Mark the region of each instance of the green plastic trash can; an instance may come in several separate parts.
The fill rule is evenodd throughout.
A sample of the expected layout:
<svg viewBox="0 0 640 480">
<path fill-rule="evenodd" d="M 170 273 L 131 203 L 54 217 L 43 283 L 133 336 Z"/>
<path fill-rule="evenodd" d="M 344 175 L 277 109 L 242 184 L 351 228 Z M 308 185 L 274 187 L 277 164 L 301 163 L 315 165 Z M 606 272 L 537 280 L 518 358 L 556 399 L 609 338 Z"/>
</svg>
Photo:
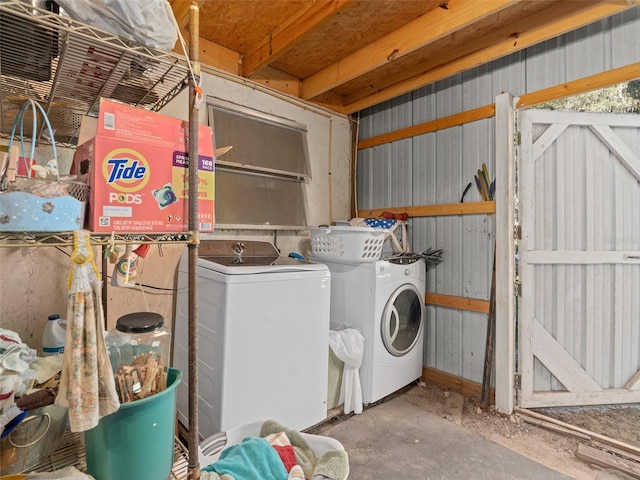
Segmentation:
<svg viewBox="0 0 640 480">
<path fill-rule="evenodd" d="M 164 480 L 170 475 L 174 460 L 174 439 L 176 416 L 176 389 L 182 377 L 180 370 L 169 368 L 167 372 L 167 388 L 149 397 L 131 402 L 121 404 L 118 411 L 100 419 L 98 426 L 84 433 L 87 472 L 97 480 Z"/>
</svg>

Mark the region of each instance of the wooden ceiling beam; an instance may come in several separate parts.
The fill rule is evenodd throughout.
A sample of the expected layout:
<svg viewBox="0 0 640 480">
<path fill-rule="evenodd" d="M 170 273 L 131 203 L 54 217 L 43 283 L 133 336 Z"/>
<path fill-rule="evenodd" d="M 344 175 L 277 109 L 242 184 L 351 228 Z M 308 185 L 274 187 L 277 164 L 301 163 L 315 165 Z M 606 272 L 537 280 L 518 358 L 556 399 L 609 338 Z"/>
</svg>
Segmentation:
<svg viewBox="0 0 640 480">
<path fill-rule="evenodd" d="M 300 89 L 300 80 L 296 77 L 269 66 L 266 66 L 250 78 L 251 81 L 271 88 L 280 92 L 291 95 L 295 97 L 299 97 Z"/>
<path fill-rule="evenodd" d="M 420 75 L 424 75 L 430 72 L 440 72 L 442 68 L 447 71 L 447 66 L 463 60 L 472 55 L 486 52 L 500 44 L 508 45 L 509 41 L 515 46 L 523 32 L 532 31 L 549 22 L 553 19 L 560 19 L 572 15 L 581 9 L 593 7 L 599 0 L 592 0 L 579 4 L 575 2 L 564 2 L 542 13 L 539 12 L 528 17 L 509 24 L 478 38 L 472 43 L 468 42 L 441 52 L 438 56 L 406 69 L 395 74 L 370 83 L 367 88 L 345 96 L 345 104 L 351 104 Z M 452 75 L 459 72 L 459 67 L 454 67 Z"/>
<path fill-rule="evenodd" d="M 199 57 L 200 63 L 236 75 L 240 75 L 240 53 L 233 51 L 199 36 Z M 183 55 L 185 54 L 179 42 L 177 42 L 173 50 L 176 53 Z M 189 37 L 187 30 L 182 30 L 182 34 L 188 49 Z"/>
<path fill-rule="evenodd" d="M 300 15 L 285 23 L 256 46 L 243 55 L 243 76 L 249 77 L 262 68 L 270 64 L 290 49 L 302 38 L 311 32 L 316 26 L 334 15 L 349 4 L 351 0 L 325 0 L 317 2 L 313 2 L 311 6 Z"/>
<path fill-rule="evenodd" d="M 412 68 L 395 79 L 395 83 L 388 85 L 378 85 L 373 94 L 370 89 L 345 97 L 345 103 L 341 111 L 350 114 L 399 96 L 427 85 L 502 57 L 610 16 L 632 7 L 624 3 L 605 1 L 587 5 L 581 11 L 576 8 L 581 2 L 561 2 L 554 7 L 530 17 L 523 22 L 519 22 L 515 27 L 524 27 L 515 34 L 513 25 L 501 29 L 475 43 L 476 47 L 489 41 L 490 45 L 486 47 L 445 63 L 440 59 L 438 66 L 430 62 Z M 495 37 L 499 34 L 502 39 L 496 42 Z"/>
<path fill-rule="evenodd" d="M 180 28 L 181 29 L 186 29 L 189 23 L 189 16 L 191 0 L 174 0 L 171 2 L 171 8 L 173 11 L 174 16 Z M 197 0 L 198 6 L 201 7 L 205 0 Z"/>
<path fill-rule="evenodd" d="M 450 0 L 440 7 L 431 11 L 380 39 L 303 80 L 302 85 L 302 99 L 309 99 L 330 90 L 363 74 L 395 60 L 429 44 L 506 8 L 521 0 L 498 0 L 484 1 Z"/>
</svg>

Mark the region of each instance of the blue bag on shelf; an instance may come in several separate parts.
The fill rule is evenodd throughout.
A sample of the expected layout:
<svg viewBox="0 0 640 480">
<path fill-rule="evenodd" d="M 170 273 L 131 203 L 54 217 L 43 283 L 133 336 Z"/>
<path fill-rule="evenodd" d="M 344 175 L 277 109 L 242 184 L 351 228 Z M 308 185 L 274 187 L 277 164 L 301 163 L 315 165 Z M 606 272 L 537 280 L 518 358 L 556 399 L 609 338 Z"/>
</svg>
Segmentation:
<svg viewBox="0 0 640 480">
<path fill-rule="evenodd" d="M 57 153 L 52 129 L 43 107 L 36 101 L 30 99 L 24 102 L 14 121 L 8 149 L 11 153 L 16 129 L 19 123 L 20 160 L 24 176 L 17 176 L 13 179 L 7 177 L 11 165 L 5 166 L 0 184 L 0 232 L 64 232 L 82 229 L 84 225 L 84 211 L 89 186 L 75 177 L 60 177 L 57 166 Z M 45 165 L 36 164 L 34 158 L 37 129 L 37 121 L 39 111 L 47 127 L 51 142 L 53 159 Z M 32 115 L 31 146 L 29 155 L 25 155 L 24 136 L 24 116 L 30 106 Z"/>
</svg>

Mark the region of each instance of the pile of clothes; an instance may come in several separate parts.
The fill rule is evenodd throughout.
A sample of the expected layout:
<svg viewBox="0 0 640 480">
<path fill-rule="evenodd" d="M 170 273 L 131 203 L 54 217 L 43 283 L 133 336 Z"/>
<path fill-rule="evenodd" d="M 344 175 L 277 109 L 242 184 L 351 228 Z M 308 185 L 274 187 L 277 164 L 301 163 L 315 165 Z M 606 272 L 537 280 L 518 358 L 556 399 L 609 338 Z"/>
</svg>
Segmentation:
<svg viewBox="0 0 640 480">
<path fill-rule="evenodd" d="M 344 480 L 348 477 L 349 469 L 348 456 L 344 449 L 329 450 L 316 455 L 300 432 L 287 428 L 272 420 L 267 420 L 262 425 L 259 437 L 246 437 L 238 444 L 227 447 L 216 462 L 203 468 L 201 472 L 201 480 L 246 480 L 258 478 L 265 480 Z"/>
<path fill-rule="evenodd" d="M 30 348 L 22 341 L 17 333 L 9 330 L 0 328 L 0 432 L 3 437 L 19 424 L 29 410 L 48 405 L 53 404 L 57 390 L 57 384 L 62 366 L 62 355 L 43 357 L 37 357 L 35 350 Z"/>
</svg>

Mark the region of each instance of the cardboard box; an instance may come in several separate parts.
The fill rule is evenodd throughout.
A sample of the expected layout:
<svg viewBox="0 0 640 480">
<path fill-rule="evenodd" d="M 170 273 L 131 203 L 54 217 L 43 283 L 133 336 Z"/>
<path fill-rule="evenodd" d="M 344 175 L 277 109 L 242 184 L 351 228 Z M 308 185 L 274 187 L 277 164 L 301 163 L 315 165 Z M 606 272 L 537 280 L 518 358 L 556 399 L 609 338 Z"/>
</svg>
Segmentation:
<svg viewBox="0 0 640 480">
<path fill-rule="evenodd" d="M 138 108 L 101 99 L 96 136 L 76 148 L 72 171 L 85 171 L 80 167 L 88 162 L 88 178 L 90 187 L 88 228 L 94 232 L 129 232 L 136 233 L 169 232 L 188 231 L 188 122 Z M 211 233 L 214 229 L 214 152 L 211 128 L 200 124 L 198 138 L 198 215 L 199 231 Z"/>
</svg>

